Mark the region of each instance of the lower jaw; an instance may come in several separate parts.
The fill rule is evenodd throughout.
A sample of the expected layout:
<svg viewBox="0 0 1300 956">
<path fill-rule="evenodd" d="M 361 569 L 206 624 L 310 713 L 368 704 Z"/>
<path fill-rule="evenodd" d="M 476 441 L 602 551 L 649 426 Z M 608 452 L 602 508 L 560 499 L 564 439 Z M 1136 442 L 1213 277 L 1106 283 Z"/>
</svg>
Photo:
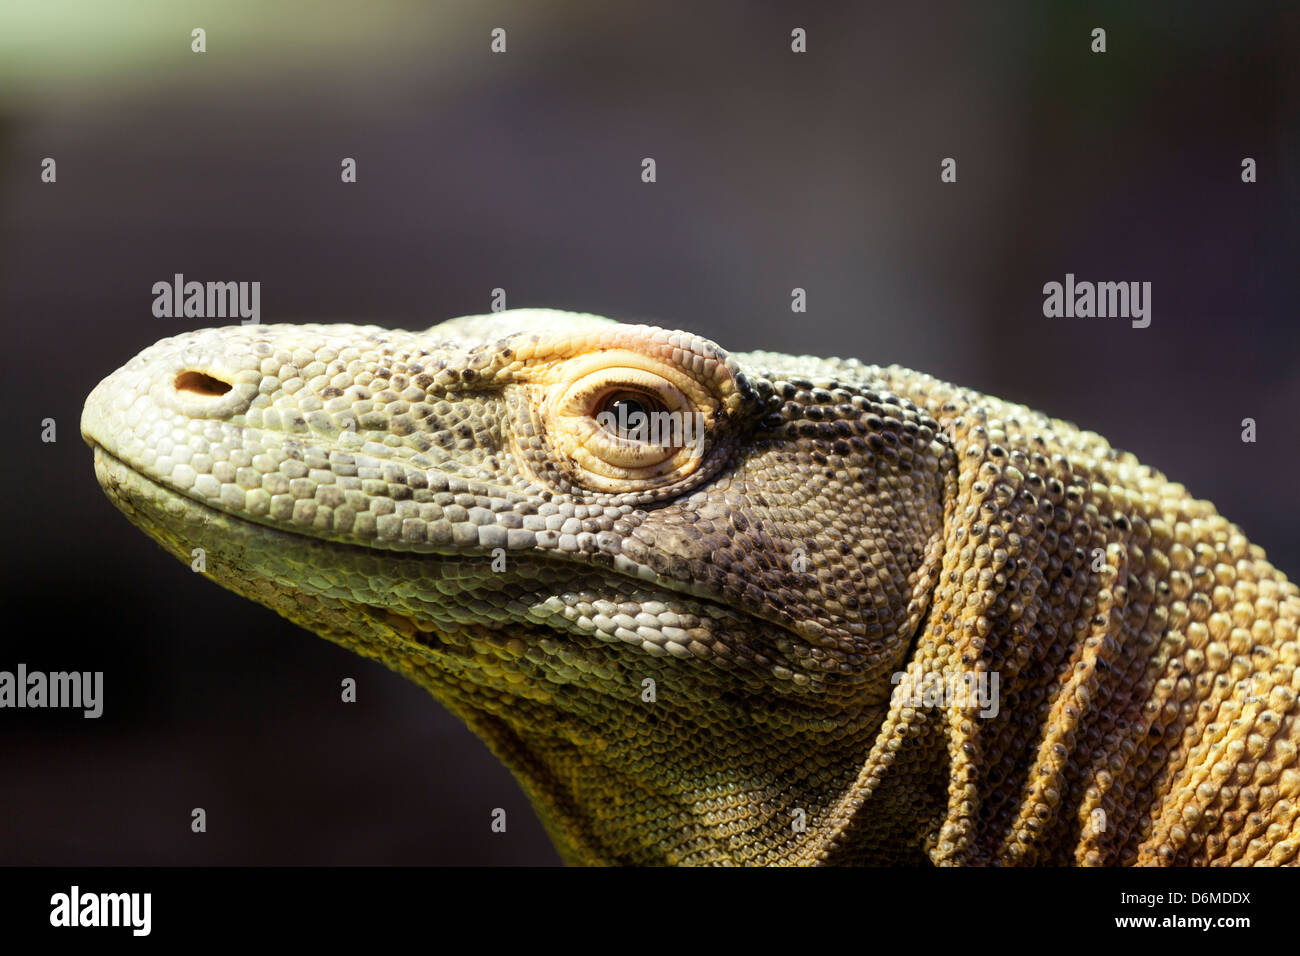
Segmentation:
<svg viewBox="0 0 1300 956">
<path fill-rule="evenodd" d="M 751 862 L 754 845 L 737 850 L 725 820 L 715 826 L 701 819 L 698 805 L 721 785 L 753 790 L 755 807 L 773 804 L 775 797 L 734 765 L 733 756 L 722 749 L 727 740 L 751 738 L 757 753 L 767 735 L 799 733 L 814 751 L 836 746 L 842 774 L 884 719 L 886 706 L 862 708 L 853 716 L 853 732 L 828 735 L 820 746 L 816 731 L 798 730 L 797 701 L 754 699 L 715 702 L 704 711 L 663 700 L 656 705 L 671 733 L 636 738 L 641 721 L 628 722 L 628 708 L 640 707 L 640 679 L 629 680 L 622 696 L 580 692 L 576 686 L 508 677 L 529 672 L 528 652 L 549 639 L 560 644 L 556 655 L 581 653 L 576 637 L 538 627 L 535 633 L 516 623 L 507 630 L 480 625 L 441 628 L 381 603 L 382 595 L 343 587 L 309 594 L 290 574 L 326 568 L 343 580 L 339 565 L 351 562 L 359 567 L 379 561 L 428 570 L 443 558 L 426 555 L 408 557 L 286 533 L 235 517 L 168 490 L 97 447 L 94 467 L 107 495 L 138 527 L 184 564 L 194 566 L 196 547 L 205 551 L 205 576 L 333 642 L 380 663 L 420 684 L 475 731 L 521 782 L 565 855 L 575 862 Z M 646 820 L 619 821 L 617 807 L 625 806 L 632 790 L 664 816 L 680 822 L 671 832 L 628 836 Z M 664 759 L 700 733 L 717 740 L 717 748 L 690 746 L 693 756 L 675 764 Z M 598 663 L 627 663 L 627 650 L 598 643 L 587 649 Z M 674 682 L 671 661 L 635 661 L 660 677 L 658 684 L 671 694 Z M 622 790 L 602 786 L 658 760 L 658 769 L 650 777 L 631 779 Z M 763 838 L 775 842 L 787 832 L 782 825 Z M 810 805 L 819 798 L 811 793 L 793 798 Z M 687 843 L 673 843 L 679 834 L 696 833 Z M 808 727 L 822 722 L 808 713 Z"/>
</svg>

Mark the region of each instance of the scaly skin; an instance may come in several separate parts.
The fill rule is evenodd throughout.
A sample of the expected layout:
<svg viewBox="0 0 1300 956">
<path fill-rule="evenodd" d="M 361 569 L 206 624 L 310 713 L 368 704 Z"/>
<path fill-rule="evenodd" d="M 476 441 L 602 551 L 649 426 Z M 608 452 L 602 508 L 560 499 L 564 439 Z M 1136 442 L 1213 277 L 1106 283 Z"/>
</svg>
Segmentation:
<svg viewBox="0 0 1300 956">
<path fill-rule="evenodd" d="M 100 384 L 87 400 L 82 425 L 104 490 L 135 524 L 187 564 L 202 547 L 209 578 L 419 683 L 475 730 L 518 777 L 566 860 L 576 863 L 1294 864 L 1300 844 L 1297 706 L 1300 594 L 1229 521 L 1129 455 L 1065 422 L 904 369 L 759 352 L 731 354 L 694 335 L 557 312 L 521 311 L 452 320 L 420 334 L 347 325 L 208 328 L 159 342 Z M 636 441 L 591 419 L 631 396 L 643 409 L 698 414 L 703 441 Z M 919 696 L 929 673 L 950 681 L 998 677 L 996 706 L 961 695 Z"/>
</svg>

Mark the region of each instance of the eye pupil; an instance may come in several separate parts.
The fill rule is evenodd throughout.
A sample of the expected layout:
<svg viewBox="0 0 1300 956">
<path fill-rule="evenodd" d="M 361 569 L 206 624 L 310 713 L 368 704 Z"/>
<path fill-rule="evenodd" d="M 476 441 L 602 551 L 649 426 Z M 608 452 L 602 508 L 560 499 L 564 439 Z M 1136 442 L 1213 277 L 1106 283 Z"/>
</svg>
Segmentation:
<svg viewBox="0 0 1300 956">
<path fill-rule="evenodd" d="M 641 402 L 631 398 L 616 398 L 608 404 L 607 409 L 616 416 L 623 417 L 629 417 L 635 414 L 648 414 L 649 410 Z"/>
<path fill-rule="evenodd" d="M 620 438 L 635 441 L 646 441 L 649 436 L 652 416 L 662 410 L 662 406 L 649 397 L 627 392 L 620 392 L 611 395 L 601 402 L 596 419 L 606 430 Z"/>
</svg>

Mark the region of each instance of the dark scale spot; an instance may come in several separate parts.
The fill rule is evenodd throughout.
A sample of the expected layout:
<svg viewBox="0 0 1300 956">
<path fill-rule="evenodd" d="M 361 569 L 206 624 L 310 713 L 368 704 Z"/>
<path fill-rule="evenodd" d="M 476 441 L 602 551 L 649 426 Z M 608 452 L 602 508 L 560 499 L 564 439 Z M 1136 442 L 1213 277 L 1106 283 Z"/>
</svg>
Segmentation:
<svg viewBox="0 0 1300 956">
<path fill-rule="evenodd" d="M 324 398 L 332 398 L 341 396 L 343 394 L 342 390 L 334 386 L 330 386 L 321 391 L 321 396 Z"/>
<path fill-rule="evenodd" d="M 461 379 L 465 382 L 472 382 L 476 380 L 479 374 L 473 369 L 466 369 L 461 372 Z"/>
<path fill-rule="evenodd" d="M 407 372 L 412 375 L 418 375 L 424 371 L 423 366 L 417 364 L 413 364 L 407 367 Z"/>
</svg>

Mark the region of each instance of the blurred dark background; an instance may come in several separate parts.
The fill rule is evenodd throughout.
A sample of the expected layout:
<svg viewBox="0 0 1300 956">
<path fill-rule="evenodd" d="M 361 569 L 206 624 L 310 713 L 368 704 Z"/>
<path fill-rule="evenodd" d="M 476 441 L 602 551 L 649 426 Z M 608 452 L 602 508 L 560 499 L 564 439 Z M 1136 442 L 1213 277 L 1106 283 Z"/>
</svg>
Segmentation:
<svg viewBox="0 0 1300 956">
<path fill-rule="evenodd" d="M 197 321 L 153 317 L 151 284 L 171 277 L 262 282 L 262 321 L 361 321 L 413 328 L 489 308 L 492 288 L 505 288 L 509 305 L 569 308 L 699 331 L 726 347 L 840 355 L 907 365 L 1080 422 L 1214 502 L 1293 577 L 1300 575 L 1297 176 L 1300 166 L 1300 17 L 1294 4 L 964 3 L 897 4 L 577 3 L 54 2 L 7 0 L 0 8 L 0 314 L 4 318 L 1 668 L 105 670 L 105 716 L 92 721 L 64 711 L 0 711 L 0 863 L 555 863 L 558 859 L 514 782 L 473 736 L 416 687 L 191 574 L 131 527 L 100 493 L 78 427 L 81 404 L 95 383 L 147 345 Z M 1042 286 L 1070 272 L 1082 279 L 1151 281 L 1152 325 L 1139 331 L 1120 319 L 1044 319 Z M 339 703 L 340 679 L 358 678 L 359 703 Z M 190 808 L 207 809 L 208 833 L 190 833 Z M 807 289 L 808 314 L 790 313 L 791 288 Z M 340 183 L 342 158 L 357 159 L 358 183 Z M 492 808 L 508 810 L 507 834 L 489 831 Z M 658 183 L 640 182 L 641 158 L 657 160 Z M 940 183 L 942 158 L 957 159 L 958 182 Z M 507 30 L 507 53 L 488 51 L 492 28 Z M 1258 421 L 1258 443 L 1241 443 L 1242 418 Z M 1089 52 L 1093 27 L 1107 30 L 1107 53 Z M 57 184 L 40 182 L 42 158 L 57 160 Z M 42 419 L 57 420 L 58 443 L 40 442 Z M 207 53 L 190 52 L 192 28 L 207 30 Z M 1257 160 L 1258 183 L 1241 182 L 1242 158 Z M 807 30 L 807 54 L 790 51 L 793 28 Z"/>
</svg>

